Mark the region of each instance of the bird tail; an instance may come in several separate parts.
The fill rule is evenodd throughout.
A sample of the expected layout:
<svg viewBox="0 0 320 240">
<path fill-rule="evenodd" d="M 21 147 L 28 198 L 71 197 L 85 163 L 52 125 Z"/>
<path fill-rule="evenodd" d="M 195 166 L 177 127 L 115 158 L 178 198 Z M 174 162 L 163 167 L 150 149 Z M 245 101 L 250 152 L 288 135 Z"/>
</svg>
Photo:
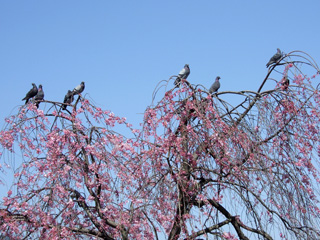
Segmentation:
<svg viewBox="0 0 320 240">
<path fill-rule="evenodd" d="M 181 81 L 181 78 L 179 77 L 178 76 L 175 80 L 174 84 L 177 88 L 178 87 Z"/>
</svg>

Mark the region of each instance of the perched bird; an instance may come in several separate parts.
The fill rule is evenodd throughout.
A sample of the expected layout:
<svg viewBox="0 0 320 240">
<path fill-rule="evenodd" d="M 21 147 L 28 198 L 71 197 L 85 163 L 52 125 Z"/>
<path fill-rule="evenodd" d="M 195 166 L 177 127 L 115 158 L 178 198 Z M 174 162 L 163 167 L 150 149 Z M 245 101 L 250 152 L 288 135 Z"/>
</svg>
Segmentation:
<svg viewBox="0 0 320 240">
<path fill-rule="evenodd" d="M 174 83 L 177 87 L 180 83 L 182 78 L 183 79 L 187 79 L 187 77 L 188 77 L 190 73 L 190 69 L 188 64 L 185 64 L 184 68 L 179 72 L 178 76 L 175 81 Z"/>
<path fill-rule="evenodd" d="M 67 105 L 65 104 L 70 104 L 72 103 L 74 99 L 74 95 L 73 91 L 69 90 L 68 90 L 67 94 L 65 96 L 64 101 L 62 107 L 63 110 L 66 110 Z"/>
<path fill-rule="evenodd" d="M 43 100 L 44 98 L 44 93 L 42 85 L 40 84 L 38 89 L 38 93 L 36 95 L 34 100 L 35 100 L 36 107 L 38 108 L 40 103 L 39 101 Z"/>
<path fill-rule="evenodd" d="M 73 92 L 73 95 L 76 95 L 82 93 L 85 87 L 85 83 L 83 82 L 81 82 L 81 84 L 75 87 L 72 92 Z"/>
<path fill-rule="evenodd" d="M 38 91 L 37 86 L 33 83 L 32 82 L 33 88 L 26 94 L 25 98 L 21 99 L 23 100 L 21 101 L 26 100 L 25 104 L 27 104 L 29 99 L 32 98 L 37 95 Z"/>
<path fill-rule="evenodd" d="M 211 94 L 215 92 L 217 92 L 220 87 L 220 81 L 219 83 L 220 76 L 217 76 L 214 83 L 212 84 L 209 90 L 209 94 L 210 92 Z"/>
<path fill-rule="evenodd" d="M 266 67 L 269 67 L 271 64 L 276 63 L 280 58 L 281 60 L 282 55 L 283 55 L 279 48 L 277 48 L 277 53 L 273 55 L 269 61 L 266 65 Z"/>
<path fill-rule="evenodd" d="M 284 76 L 281 81 L 281 86 L 282 84 L 281 89 L 283 90 L 287 90 L 290 84 L 290 81 L 288 77 L 286 76 Z"/>
</svg>

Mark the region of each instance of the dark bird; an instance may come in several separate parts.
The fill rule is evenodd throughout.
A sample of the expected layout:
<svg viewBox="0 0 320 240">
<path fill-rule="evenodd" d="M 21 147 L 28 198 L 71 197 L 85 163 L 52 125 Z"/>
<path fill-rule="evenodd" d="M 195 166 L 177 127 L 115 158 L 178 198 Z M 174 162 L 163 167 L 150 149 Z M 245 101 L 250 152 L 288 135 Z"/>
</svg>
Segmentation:
<svg viewBox="0 0 320 240">
<path fill-rule="evenodd" d="M 181 79 L 187 79 L 187 77 L 188 77 L 190 73 L 190 69 L 188 64 L 185 64 L 184 68 L 180 71 L 174 83 L 176 86 L 180 86 L 179 85 L 181 81 Z"/>
<path fill-rule="evenodd" d="M 283 90 L 287 90 L 290 84 L 290 81 L 288 77 L 286 76 L 284 76 L 281 81 L 281 86 L 282 84 L 281 89 Z"/>
<path fill-rule="evenodd" d="M 73 92 L 73 95 L 75 95 L 79 94 L 83 92 L 85 87 L 85 83 L 83 82 L 81 82 L 81 84 L 75 87 L 72 92 Z"/>
<path fill-rule="evenodd" d="M 38 108 L 40 103 L 39 101 L 43 100 L 44 98 L 44 93 L 42 85 L 40 84 L 38 89 L 38 93 L 36 95 L 34 100 L 35 100 L 36 107 Z"/>
<path fill-rule="evenodd" d="M 219 83 L 220 76 L 217 76 L 214 83 L 212 84 L 209 90 L 209 94 L 210 92 L 211 94 L 215 92 L 217 92 L 220 87 L 220 81 Z"/>
<path fill-rule="evenodd" d="M 32 82 L 33 88 L 26 94 L 25 98 L 21 99 L 23 100 L 21 101 L 26 100 L 25 104 L 27 104 L 29 99 L 32 98 L 37 95 L 38 91 L 37 86 L 33 83 Z"/>
<path fill-rule="evenodd" d="M 73 91 L 69 90 L 68 90 L 67 94 L 65 96 L 64 101 L 62 107 L 63 110 L 66 110 L 67 105 L 65 104 L 70 104 L 72 103 L 74 99 L 74 95 Z"/>
<path fill-rule="evenodd" d="M 268 67 L 272 64 L 278 62 L 276 61 L 280 60 L 283 55 L 279 48 L 277 48 L 277 53 L 273 55 L 269 61 L 266 65 L 266 67 Z"/>
</svg>

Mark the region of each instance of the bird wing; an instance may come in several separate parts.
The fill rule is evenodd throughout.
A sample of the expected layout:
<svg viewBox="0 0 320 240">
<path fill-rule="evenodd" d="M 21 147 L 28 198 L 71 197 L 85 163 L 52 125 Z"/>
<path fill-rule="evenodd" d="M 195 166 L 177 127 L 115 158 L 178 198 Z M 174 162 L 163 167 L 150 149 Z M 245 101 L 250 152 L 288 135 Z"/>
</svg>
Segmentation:
<svg viewBox="0 0 320 240">
<path fill-rule="evenodd" d="M 38 92 L 38 89 L 37 88 L 33 88 L 29 90 L 25 97 L 26 98 L 21 99 L 24 100 L 34 97 Z"/>
<path fill-rule="evenodd" d="M 209 90 L 210 93 L 216 92 L 220 87 L 220 82 L 219 81 L 215 81 L 212 85 Z"/>
<path fill-rule="evenodd" d="M 69 96 L 69 94 L 67 93 L 64 98 L 64 99 L 63 103 L 67 103 Z"/>
<path fill-rule="evenodd" d="M 44 94 L 43 90 L 38 90 L 38 92 L 36 96 L 35 95 L 35 100 L 43 100 L 44 98 Z"/>
<path fill-rule="evenodd" d="M 272 56 L 269 61 L 266 65 L 267 65 L 267 67 L 272 64 L 277 62 L 282 56 L 282 53 L 280 52 L 278 52 Z"/>
<path fill-rule="evenodd" d="M 186 69 L 184 68 L 179 72 L 179 76 L 183 76 L 186 72 Z"/>
<path fill-rule="evenodd" d="M 79 85 L 75 87 L 73 91 L 79 91 L 81 89 L 81 85 Z"/>
</svg>

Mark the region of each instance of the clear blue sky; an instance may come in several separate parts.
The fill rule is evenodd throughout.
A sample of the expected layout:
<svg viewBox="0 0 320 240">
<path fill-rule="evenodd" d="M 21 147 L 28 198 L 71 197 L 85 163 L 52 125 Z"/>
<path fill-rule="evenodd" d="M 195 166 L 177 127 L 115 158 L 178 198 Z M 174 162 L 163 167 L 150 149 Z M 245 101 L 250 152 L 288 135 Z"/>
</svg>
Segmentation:
<svg viewBox="0 0 320 240">
<path fill-rule="evenodd" d="M 72 89 L 82 81 L 86 83 L 85 93 L 100 106 L 128 119 L 136 127 L 141 120 L 144 109 L 151 103 L 153 90 L 159 81 L 177 74 L 186 62 L 190 65 L 191 73 L 188 79 L 191 83 L 204 85 L 209 88 L 217 75 L 221 76 L 221 91 L 234 90 L 257 90 L 267 71 L 265 64 L 279 47 L 284 52 L 295 50 L 303 50 L 312 55 L 316 61 L 320 64 L 320 43 L 319 18 L 320 0 L 307 1 L 293 0 L 246 1 L 234 0 L 228 1 L 198 0 L 171 1 L 167 0 L 157 1 L 146 0 L 142 1 L 120 1 L 97 0 L 93 1 L 73 0 L 57 0 L 53 1 L 27 0 L 6 1 L 2 0 L 0 4 L 0 65 L 1 95 L 0 127 L 2 128 L 6 116 L 17 112 L 17 107 L 23 104 L 21 100 L 29 90 L 32 82 L 43 85 L 46 100 L 62 101 L 68 89 Z"/>
<path fill-rule="evenodd" d="M 25 1 L 0 1 L 0 64 L 1 94 L 0 126 L 3 127 L 3 118 L 17 111 L 16 106 L 23 104 L 21 100 L 30 88 L 32 82 L 43 85 L 46 100 L 62 101 L 68 89 L 72 89 L 82 81 L 86 82 L 85 92 L 102 107 L 125 117 L 135 125 L 142 119 L 140 114 L 151 102 L 152 92 L 159 81 L 178 73 L 186 62 L 190 64 L 191 72 L 188 80 L 192 83 L 199 83 L 209 87 L 217 75 L 221 76 L 221 91 L 250 89 L 256 91 L 267 70 L 264 65 L 276 51 L 277 46 L 284 52 L 295 50 L 303 50 L 309 53 L 320 63 L 320 43 L 319 18 L 320 1 L 273 1 L 214 1 L 210 0 L 204 1 L 117 1 L 97 0 L 93 1 L 71 0 L 39 1 L 41 0 Z"/>
</svg>

